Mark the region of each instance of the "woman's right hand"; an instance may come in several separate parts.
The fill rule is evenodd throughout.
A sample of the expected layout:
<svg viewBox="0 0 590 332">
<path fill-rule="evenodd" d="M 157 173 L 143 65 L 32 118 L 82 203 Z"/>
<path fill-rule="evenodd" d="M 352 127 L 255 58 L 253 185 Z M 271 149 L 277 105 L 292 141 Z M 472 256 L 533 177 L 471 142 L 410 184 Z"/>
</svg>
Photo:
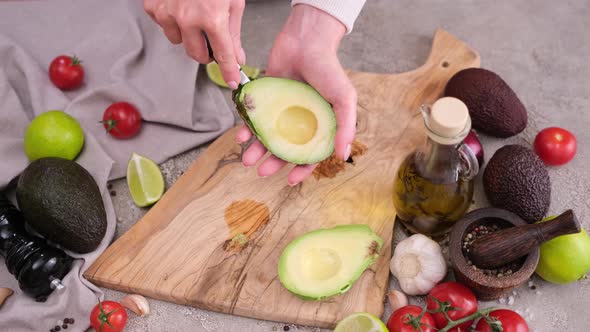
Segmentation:
<svg viewBox="0 0 590 332">
<path fill-rule="evenodd" d="M 188 55 L 200 63 L 205 64 L 211 62 L 203 32 L 207 34 L 216 60 L 219 65 L 224 79 L 230 88 L 236 89 L 240 80 L 238 64 L 245 64 L 245 53 L 241 45 L 240 35 L 242 18 L 246 0 L 144 0 L 145 11 L 161 26 L 167 38 L 174 44 L 182 43 Z"/>
</svg>

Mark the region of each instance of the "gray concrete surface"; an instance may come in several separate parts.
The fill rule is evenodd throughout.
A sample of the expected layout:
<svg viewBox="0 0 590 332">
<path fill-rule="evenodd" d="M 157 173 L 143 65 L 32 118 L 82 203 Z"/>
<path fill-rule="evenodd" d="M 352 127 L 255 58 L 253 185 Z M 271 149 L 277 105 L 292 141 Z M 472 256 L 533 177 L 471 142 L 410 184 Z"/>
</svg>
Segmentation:
<svg viewBox="0 0 590 332">
<path fill-rule="evenodd" d="M 571 207 L 590 230 L 590 209 L 588 205 L 590 177 L 587 167 L 590 157 L 586 144 L 590 144 L 590 68 L 586 62 L 590 57 L 590 38 L 586 30 L 590 27 L 590 0 L 537 1 L 513 0 L 491 1 L 459 0 L 450 1 L 436 0 L 369 0 L 356 24 L 355 30 L 343 40 L 340 54 L 342 63 L 348 68 L 364 71 L 395 73 L 410 70 L 422 64 L 428 54 L 433 31 L 438 27 L 443 27 L 473 46 L 482 55 L 482 66 L 493 70 L 499 74 L 512 86 L 528 109 L 531 123 L 523 134 L 508 140 L 502 140 L 483 137 L 487 160 L 499 146 L 514 142 L 527 144 L 533 141 L 535 134 L 544 127 L 555 125 L 570 129 L 577 136 L 579 147 L 576 159 L 565 167 L 551 168 L 552 192 L 551 213 L 558 213 Z M 514 293 L 512 305 L 482 302 L 482 306 L 499 305 L 519 310 L 529 322 L 532 331 L 545 332 L 568 331 L 590 331 L 590 281 L 586 280 L 563 286 L 551 285 L 534 276 L 535 291 L 525 285 Z M 131 315 L 126 331 L 232 331 L 249 332 L 284 331 L 288 325 L 290 331 L 321 331 L 316 328 L 310 328 L 238 317 L 151 300 L 152 314 L 144 319 Z M 290 11 L 288 1 L 257 1 L 248 3 L 244 19 L 243 40 L 250 64 L 263 67 L 275 36 Z M 114 203 L 119 220 L 117 234 L 121 234 L 144 214 L 145 210 L 136 208 L 130 199 L 125 181 L 113 181 Z M 202 151 L 202 147 L 172 159 L 161 165 L 169 187 Z M 483 192 L 477 191 L 476 206 L 487 205 Z M 106 290 L 107 298 L 118 299 L 124 294 Z M 404 236 L 396 227 L 396 240 Z M 387 308 L 382 319 L 387 319 L 391 311 Z M 422 299 L 411 299 L 418 303 Z M 390 286 L 395 287 L 393 279 Z"/>
</svg>

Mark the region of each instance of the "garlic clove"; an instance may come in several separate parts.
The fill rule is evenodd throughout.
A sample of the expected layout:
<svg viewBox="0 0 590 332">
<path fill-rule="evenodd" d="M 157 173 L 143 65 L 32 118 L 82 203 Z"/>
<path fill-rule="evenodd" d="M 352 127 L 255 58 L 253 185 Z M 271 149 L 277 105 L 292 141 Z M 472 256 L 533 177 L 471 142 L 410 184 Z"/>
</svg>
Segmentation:
<svg viewBox="0 0 590 332">
<path fill-rule="evenodd" d="M 389 303 L 393 311 L 397 311 L 396 310 L 405 306 L 408 305 L 408 300 L 407 296 L 403 293 L 397 290 L 392 290 L 388 292 L 388 297 Z"/>
<path fill-rule="evenodd" d="M 2 306 L 6 299 L 12 295 L 13 293 L 12 289 L 8 288 L 0 288 L 0 307 Z"/>
<path fill-rule="evenodd" d="M 141 317 L 143 317 L 149 314 L 150 310 L 149 304 L 146 298 L 140 295 L 136 294 L 131 294 L 124 297 L 120 302 L 123 306 L 130 310 Z"/>
</svg>

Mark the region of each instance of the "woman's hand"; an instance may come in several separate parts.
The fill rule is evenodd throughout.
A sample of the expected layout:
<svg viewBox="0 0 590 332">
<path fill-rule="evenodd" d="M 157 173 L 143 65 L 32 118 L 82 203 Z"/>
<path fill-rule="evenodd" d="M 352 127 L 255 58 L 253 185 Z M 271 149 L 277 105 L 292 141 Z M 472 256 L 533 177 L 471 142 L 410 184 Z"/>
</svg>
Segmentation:
<svg viewBox="0 0 590 332">
<path fill-rule="evenodd" d="M 211 62 L 203 33 L 207 33 L 216 60 L 220 67 L 224 79 L 230 88 L 236 89 L 240 80 L 238 64 L 245 64 L 245 54 L 240 41 L 241 22 L 245 4 L 245 0 L 144 0 L 145 11 L 161 26 L 167 38 L 174 44 L 183 44 L 187 54 L 200 63 L 204 64 Z"/>
<path fill-rule="evenodd" d="M 337 56 L 337 50 L 341 39 L 346 31 L 345 25 L 330 15 L 309 5 L 295 5 L 287 22 L 274 43 L 270 56 L 266 76 L 290 78 L 306 82 L 312 86 L 331 104 L 336 115 L 338 127 L 335 140 L 335 150 L 336 156 L 345 160 L 349 157 L 356 127 L 356 111 L 357 97 L 356 92 L 340 63 Z M 255 165 L 264 155 L 267 150 L 259 141 L 255 141 L 243 155 L 242 161 L 244 165 L 249 166 Z M 288 163 L 274 156 L 271 156 L 259 165 L 258 172 L 259 176 L 270 176 L 278 171 Z M 302 181 L 309 176 L 318 164 L 297 166 L 289 173 L 288 180 L 289 185 L 295 185 Z M 237 141 L 241 143 L 249 140 L 253 136 L 245 125 L 237 132 Z"/>
</svg>

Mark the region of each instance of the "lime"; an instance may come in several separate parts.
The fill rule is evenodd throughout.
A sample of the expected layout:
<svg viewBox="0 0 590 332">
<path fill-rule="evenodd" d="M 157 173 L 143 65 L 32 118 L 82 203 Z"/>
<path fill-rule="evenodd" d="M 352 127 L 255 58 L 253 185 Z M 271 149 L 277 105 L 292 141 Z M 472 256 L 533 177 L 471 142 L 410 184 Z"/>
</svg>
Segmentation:
<svg viewBox="0 0 590 332">
<path fill-rule="evenodd" d="M 536 273 L 547 281 L 558 284 L 564 284 L 576 281 L 585 277 L 590 270 L 590 238 L 585 230 L 582 228 L 581 232 L 574 234 L 560 236 L 544 243 L 540 247 L 540 256 L 538 264 L 536 268 Z"/>
<path fill-rule="evenodd" d="M 228 88 L 228 86 L 224 80 L 222 76 L 221 70 L 216 62 L 212 62 L 206 65 L 206 70 L 207 74 L 210 80 L 221 87 Z M 260 73 L 260 69 L 258 68 L 246 65 L 241 66 L 241 67 L 245 74 L 251 79 L 256 79 Z"/>
<path fill-rule="evenodd" d="M 338 323 L 333 332 L 388 332 L 388 330 L 384 323 L 378 318 L 368 313 L 360 312 L 362 313 L 355 313 L 348 316 Z"/>
<path fill-rule="evenodd" d="M 84 134 L 82 129 L 77 120 L 65 112 L 57 110 L 53 110 L 41 114 L 34 119 L 29 125 L 26 131 L 24 141 L 24 147 L 27 157 L 31 161 L 46 157 L 58 157 L 70 160 L 74 160 L 80 152 L 84 144 Z"/>
<path fill-rule="evenodd" d="M 153 204 L 159 200 L 164 192 L 165 186 L 164 180 L 161 172 L 156 163 L 149 159 L 134 153 L 129 161 L 127 171 L 127 181 L 130 192 L 135 204 L 140 207 L 144 207 Z"/>
</svg>

